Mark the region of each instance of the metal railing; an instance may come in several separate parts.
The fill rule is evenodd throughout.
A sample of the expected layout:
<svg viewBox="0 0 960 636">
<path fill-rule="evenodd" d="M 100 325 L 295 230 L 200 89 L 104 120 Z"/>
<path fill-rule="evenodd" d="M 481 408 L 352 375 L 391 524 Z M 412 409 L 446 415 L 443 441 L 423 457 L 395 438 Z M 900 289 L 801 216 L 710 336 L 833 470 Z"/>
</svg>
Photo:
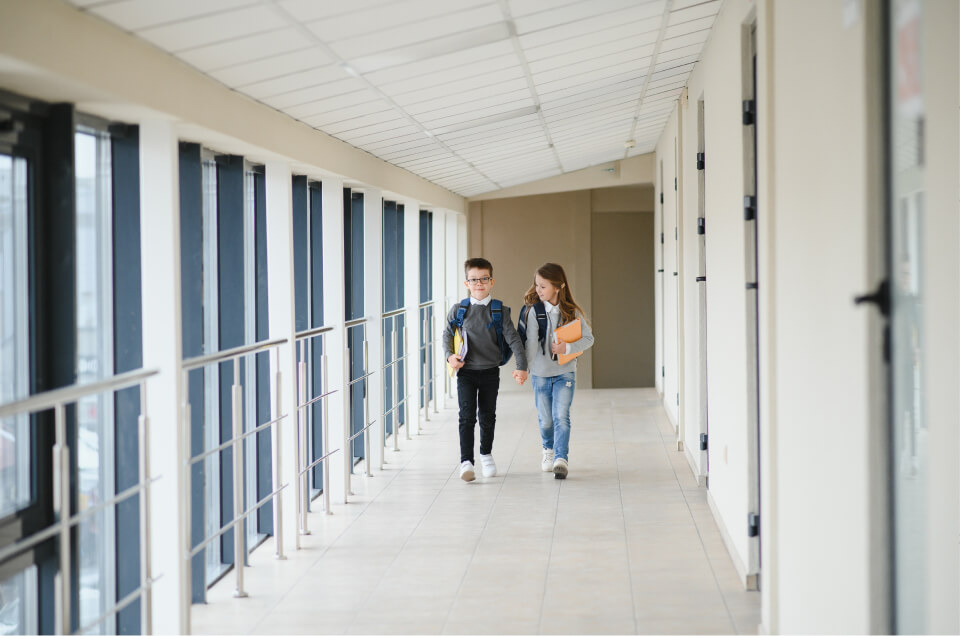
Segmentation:
<svg viewBox="0 0 960 636">
<path fill-rule="evenodd" d="M 299 354 L 297 396 L 297 426 L 296 445 L 297 467 L 296 493 L 298 528 L 296 547 L 300 550 L 300 536 L 310 534 L 308 519 L 310 496 L 308 476 L 311 470 L 322 464 L 322 488 L 323 510 L 326 515 L 330 514 L 330 493 L 329 464 L 326 460 L 340 449 L 329 450 L 329 411 L 327 398 L 337 391 L 328 389 L 328 364 L 326 334 L 333 330 L 333 327 L 325 326 L 296 333 L 296 338 Z M 322 387 L 320 396 L 311 396 L 307 389 L 307 346 L 308 340 L 314 346 L 316 337 L 320 338 L 321 353 L 320 370 Z M 311 461 L 309 451 L 309 439 L 307 423 L 309 407 L 322 400 L 321 427 L 321 448 L 324 455 Z M 317 373 L 318 369 L 313 369 L 313 373 Z"/>
<path fill-rule="evenodd" d="M 345 452 L 349 454 L 345 457 L 344 466 L 345 475 L 344 503 L 347 503 L 348 496 L 352 494 L 353 459 L 351 442 L 363 434 L 365 472 L 367 477 L 372 476 L 370 437 L 367 431 L 376 422 L 369 419 L 369 384 L 367 380 L 375 374 L 369 371 L 367 330 L 368 318 L 364 317 L 348 321 L 344 325 L 346 341 L 344 362 L 345 366 L 345 397 L 348 401 L 349 407 L 353 408 L 350 393 L 350 387 L 363 381 L 363 427 L 351 436 L 352 417 L 349 417 L 344 427 L 344 444 Z M 350 369 L 351 364 L 350 353 L 349 330 L 361 327 L 363 331 L 362 364 L 363 375 L 356 378 L 351 378 Z"/>
<path fill-rule="evenodd" d="M 420 322 L 420 337 L 419 349 L 421 356 L 421 368 L 419 390 L 423 392 L 423 407 L 425 421 L 430 421 L 430 407 L 431 397 L 434 404 L 434 413 L 439 413 L 436 397 L 436 370 L 434 362 L 436 347 L 433 325 L 435 321 L 434 316 L 435 301 L 430 301 L 425 303 L 421 303 L 418 308 L 418 318 Z M 418 420 L 418 435 L 422 430 Z M 425 313 L 423 309 L 429 309 Z"/>
<path fill-rule="evenodd" d="M 156 374 L 157 370 L 139 370 L 116 375 L 101 381 L 52 390 L 0 406 L 0 418 L 36 413 L 54 410 L 54 438 L 52 470 L 54 523 L 42 530 L 0 549 L 0 565 L 52 538 L 58 541 L 58 570 L 54 582 L 55 633 L 71 634 L 72 562 L 71 530 L 85 520 L 106 509 L 139 494 L 140 536 L 140 585 L 97 618 L 81 626 L 78 632 L 87 632 L 137 600 L 141 600 L 141 633 L 152 633 L 152 584 L 161 577 L 152 577 L 150 522 L 150 485 L 160 477 L 150 477 L 148 446 L 149 420 L 146 414 L 146 379 Z M 139 386 L 140 412 L 138 423 L 139 478 L 137 483 L 105 501 L 72 515 L 70 452 L 67 437 L 66 406 L 90 395 L 118 391 L 135 385 Z"/>
<path fill-rule="evenodd" d="M 181 418 L 182 461 L 181 465 L 183 490 L 181 496 L 186 503 L 182 522 L 187 543 L 184 549 L 184 567 L 189 572 L 193 557 L 205 550 L 210 543 L 236 527 L 234 550 L 235 597 L 247 597 L 244 587 L 245 541 L 241 535 L 244 521 L 268 502 L 274 501 L 273 512 L 274 534 L 277 559 L 284 559 L 282 499 L 276 496 L 289 484 L 280 484 L 281 467 L 280 422 L 288 416 L 281 413 L 281 376 L 278 346 L 287 343 L 286 339 L 279 338 L 184 360 L 181 370 L 181 387 L 183 398 Z M 228 361 L 233 361 L 232 412 L 232 439 L 194 457 L 191 447 L 191 410 L 188 377 L 190 371 Z M 211 455 L 233 448 L 233 477 L 234 519 L 197 545 L 193 545 L 191 530 L 191 467 Z M 275 357 L 277 371 L 273 389 L 272 420 L 243 432 L 243 390 L 240 380 L 240 358 L 253 355 L 270 350 Z M 244 509 L 243 500 L 244 455 L 242 445 L 245 439 L 271 427 L 273 458 L 272 491 L 248 509 Z M 192 601 L 192 576 L 187 575 L 182 601 L 188 609 Z M 189 610 L 186 626 L 189 632 Z"/>
<path fill-rule="evenodd" d="M 410 440 L 408 400 L 409 393 L 407 389 L 408 383 L 404 381 L 404 394 L 399 396 L 399 378 L 401 373 L 405 374 L 405 364 L 408 356 L 406 352 L 407 332 L 406 324 L 399 328 L 399 318 L 406 316 L 406 309 L 399 309 L 382 315 L 383 332 L 386 332 L 387 321 L 390 321 L 392 327 L 391 350 L 388 363 L 386 348 L 383 357 L 382 374 L 383 380 L 381 384 L 383 412 L 383 426 L 381 430 L 381 443 L 382 451 L 386 450 L 386 428 L 387 418 L 392 416 L 392 423 L 393 451 L 399 451 L 399 435 L 401 406 L 404 414 L 406 439 Z M 386 390 L 387 374 L 390 370 L 393 405 L 387 408 Z M 400 348 L 399 343 L 403 343 L 404 355 L 398 356 Z M 383 467 L 385 452 L 381 452 L 381 471 Z"/>
</svg>

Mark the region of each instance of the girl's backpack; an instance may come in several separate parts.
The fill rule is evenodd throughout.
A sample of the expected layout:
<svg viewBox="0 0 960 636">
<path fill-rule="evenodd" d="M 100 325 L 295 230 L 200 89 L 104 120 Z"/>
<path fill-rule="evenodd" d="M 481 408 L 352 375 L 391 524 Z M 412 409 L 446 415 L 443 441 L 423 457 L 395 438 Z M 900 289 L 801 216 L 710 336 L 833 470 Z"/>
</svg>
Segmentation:
<svg viewBox="0 0 960 636">
<path fill-rule="evenodd" d="M 504 365 L 509 361 L 512 356 L 512 350 L 506 342 L 503 333 L 503 308 L 501 300 L 491 299 L 490 306 L 492 318 L 492 322 L 487 327 L 488 329 L 492 327 L 495 329 L 501 353 L 500 367 Z M 455 318 L 450 324 L 453 329 L 457 329 L 462 328 L 463 322 L 466 312 L 470 305 L 470 298 L 468 297 L 460 301 Z"/>
</svg>

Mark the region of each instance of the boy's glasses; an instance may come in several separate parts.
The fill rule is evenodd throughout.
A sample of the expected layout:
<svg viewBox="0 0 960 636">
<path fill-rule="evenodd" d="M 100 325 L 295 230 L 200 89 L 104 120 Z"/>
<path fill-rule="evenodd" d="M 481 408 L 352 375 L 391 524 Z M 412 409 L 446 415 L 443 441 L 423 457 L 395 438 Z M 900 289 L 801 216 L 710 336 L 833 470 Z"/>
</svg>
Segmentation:
<svg viewBox="0 0 960 636">
<path fill-rule="evenodd" d="M 465 281 L 470 285 L 474 286 L 478 284 L 487 284 L 493 279 L 490 277 L 483 277 L 481 278 L 470 278 Z"/>
</svg>

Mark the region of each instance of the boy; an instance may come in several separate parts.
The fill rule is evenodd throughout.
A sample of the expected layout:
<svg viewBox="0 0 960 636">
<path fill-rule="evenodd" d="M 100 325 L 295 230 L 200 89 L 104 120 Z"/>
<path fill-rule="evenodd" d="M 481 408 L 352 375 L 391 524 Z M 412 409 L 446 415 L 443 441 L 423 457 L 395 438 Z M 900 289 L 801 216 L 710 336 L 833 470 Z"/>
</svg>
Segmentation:
<svg viewBox="0 0 960 636">
<path fill-rule="evenodd" d="M 480 461 L 484 478 L 496 476 L 496 466 L 492 456 L 497 399 L 500 379 L 501 350 L 494 324 L 490 292 L 494 285 L 492 264 L 484 258 L 472 258 L 465 261 L 466 286 L 470 293 L 469 304 L 463 317 L 462 330 L 466 333 L 467 351 L 463 360 L 454 353 L 453 342 L 459 303 L 453 306 L 447 316 L 446 328 L 443 333 L 443 343 L 449 365 L 457 371 L 457 381 L 459 408 L 459 430 L 461 454 L 460 478 L 466 482 L 474 481 L 474 432 L 479 412 L 480 434 Z M 527 378 L 527 364 L 525 350 L 511 320 L 509 307 L 502 306 L 502 335 L 516 358 L 516 370 L 513 376 L 519 381 Z"/>
</svg>

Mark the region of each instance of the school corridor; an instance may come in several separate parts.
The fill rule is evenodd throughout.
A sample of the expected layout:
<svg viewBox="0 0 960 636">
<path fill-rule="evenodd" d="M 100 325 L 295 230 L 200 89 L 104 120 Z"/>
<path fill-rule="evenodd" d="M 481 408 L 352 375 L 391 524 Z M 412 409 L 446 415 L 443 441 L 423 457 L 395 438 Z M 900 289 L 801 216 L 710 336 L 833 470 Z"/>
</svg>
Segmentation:
<svg viewBox="0 0 960 636">
<path fill-rule="evenodd" d="M 455 633 L 960 633 L 960 3 L 956 0 L 0 0 L 0 634 Z M 500 368 L 495 477 L 464 483 L 459 474 L 457 380 L 447 375 L 446 316 L 463 299 L 502 301 L 514 322 L 539 289 L 561 307 L 526 325 L 544 339 L 525 386 L 512 380 L 522 350 Z M 575 382 L 567 480 L 543 472 L 531 384 Z M 496 317 L 466 313 L 474 355 L 468 366 L 487 387 L 496 381 Z M 572 321 L 574 300 L 586 321 L 573 379 L 546 349 L 549 326 Z"/>
<path fill-rule="evenodd" d="M 426 424 L 410 445 L 390 454 L 384 472 L 354 481 L 355 496 L 349 505 L 333 505 L 332 516 L 312 513 L 312 533 L 301 539 L 301 549 L 285 562 L 275 560 L 269 544 L 250 555 L 250 599 L 233 599 L 232 581 L 226 578 L 209 589 L 208 603 L 193 610 L 193 631 L 198 634 L 539 633 L 724 633 L 755 634 L 760 620 L 760 593 L 743 590 L 707 503 L 687 463 L 676 453 L 672 429 L 653 389 L 578 390 L 573 411 L 570 475 L 564 481 L 540 470 L 540 440 L 531 391 L 509 393 L 500 399 L 494 450 L 499 475 L 466 484 L 458 478 L 457 410 L 447 408 Z"/>
</svg>

